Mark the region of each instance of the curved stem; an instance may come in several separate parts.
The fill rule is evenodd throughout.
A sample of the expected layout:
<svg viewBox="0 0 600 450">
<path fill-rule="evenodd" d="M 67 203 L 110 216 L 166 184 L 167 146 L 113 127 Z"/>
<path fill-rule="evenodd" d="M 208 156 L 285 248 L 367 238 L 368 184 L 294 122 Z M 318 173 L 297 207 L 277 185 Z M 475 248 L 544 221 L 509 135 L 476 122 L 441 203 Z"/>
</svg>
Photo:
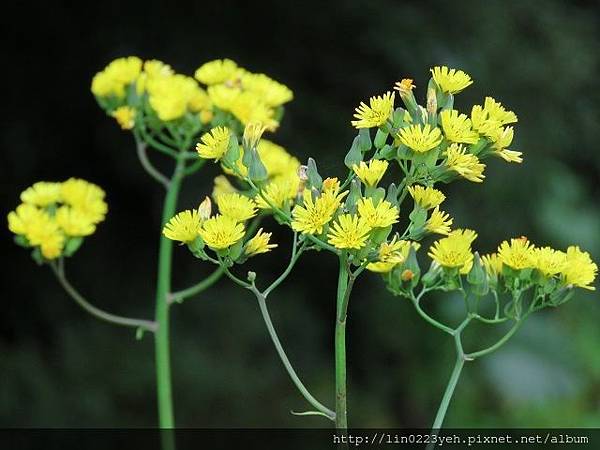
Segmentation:
<svg viewBox="0 0 600 450">
<path fill-rule="evenodd" d="M 263 294 L 265 298 L 277 287 L 285 280 L 291 271 L 297 261 L 303 250 L 301 248 L 298 252 L 297 247 L 297 232 L 294 232 L 293 239 L 292 249 L 292 253 L 289 264 L 284 271 L 268 288 L 264 290 Z"/>
<path fill-rule="evenodd" d="M 253 290 L 256 296 L 262 316 L 272 341 L 283 364 L 290 377 L 300 392 L 311 405 L 321 413 L 331 420 L 335 420 L 336 414 L 332 411 L 323 405 L 311 395 L 299 378 L 288 359 L 279 339 L 272 322 L 266 305 L 265 296 L 256 290 Z"/>
<path fill-rule="evenodd" d="M 513 326 L 509 330 L 500 340 L 493 345 L 482 350 L 470 353 L 464 356 L 470 359 L 475 359 L 490 353 L 498 349 L 512 337 L 520 327 L 523 322 L 524 316 L 523 318 L 515 322 Z"/>
<path fill-rule="evenodd" d="M 184 173 L 185 177 L 193 174 L 199 170 L 205 164 L 207 160 L 199 158 L 198 161 L 196 161 L 185 169 Z"/>
<path fill-rule="evenodd" d="M 122 326 L 142 329 L 153 332 L 157 331 L 157 323 L 149 320 L 137 319 L 119 316 L 104 311 L 91 304 L 72 286 L 65 276 L 64 271 L 59 269 L 55 263 L 50 263 L 50 267 L 60 283 L 65 290 L 73 299 L 79 305 L 90 314 L 103 321 Z"/>
<path fill-rule="evenodd" d="M 420 306 L 420 298 L 414 298 L 414 295 L 412 299 L 415 308 L 419 315 L 429 323 L 439 329 L 447 333 L 452 335 L 455 331 L 451 328 L 434 319 L 425 312 Z"/>
<path fill-rule="evenodd" d="M 336 314 L 335 337 L 334 341 L 335 347 L 335 375 L 336 397 L 336 429 L 347 430 L 347 387 L 346 364 L 346 346 L 345 342 L 346 324 L 346 315 L 344 309 L 344 301 L 348 287 L 348 273 L 347 258 L 344 252 L 341 252 L 339 260 L 339 270 L 336 305 Z"/>
<path fill-rule="evenodd" d="M 168 301 L 170 304 L 175 303 L 180 303 L 187 298 L 191 297 L 200 293 L 212 285 L 221 278 L 224 273 L 224 268 L 220 266 L 218 268 L 204 279 L 198 283 L 192 286 L 182 290 L 171 293 L 168 298 Z"/>
<path fill-rule="evenodd" d="M 178 158 L 178 154 L 175 150 L 170 147 L 166 145 L 161 143 L 153 138 L 150 134 L 147 133 L 144 126 L 139 128 L 143 138 L 150 146 L 159 151 L 171 157 L 176 159 Z"/>
<path fill-rule="evenodd" d="M 171 381 L 169 333 L 169 304 L 167 300 L 171 281 L 172 241 L 161 234 L 159 252 L 158 276 L 156 294 L 155 319 L 159 327 L 155 335 L 155 350 L 157 385 L 159 420 L 159 428 L 174 428 L 174 422 Z M 174 215 L 178 196 L 183 174 L 184 160 L 178 158 L 174 174 L 169 184 L 163 207 L 161 227 Z"/>
<path fill-rule="evenodd" d="M 158 182 L 164 187 L 168 189 L 169 184 L 169 180 L 159 171 L 153 166 L 148 157 L 146 150 L 147 149 L 146 144 L 138 139 L 136 133 L 136 140 L 137 154 L 141 164 L 148 174 Z"/>
</svg>

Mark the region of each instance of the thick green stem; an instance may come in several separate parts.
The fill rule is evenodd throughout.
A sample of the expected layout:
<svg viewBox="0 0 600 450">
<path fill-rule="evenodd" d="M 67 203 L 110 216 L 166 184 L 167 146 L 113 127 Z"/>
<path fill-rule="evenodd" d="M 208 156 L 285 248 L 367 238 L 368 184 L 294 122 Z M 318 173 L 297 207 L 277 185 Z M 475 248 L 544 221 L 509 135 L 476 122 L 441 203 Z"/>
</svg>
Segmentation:
<svg viewBox="0 0 600 450">
<path fill-rule="evenodd" d="M 171 381 L 169 334 L 169 310 L 168 295 L 170 291 L 172 252 L 172 242 L 161 234 L 159 252 L 158 277 L 156 295 L 155 320 L 159 326 L 155 336 L 155 350 L 157 385 L 159 422 L 160 428 L 174 428 Z M 180 187 L 183 176 L 184 160 L 179 157 L 174 174 L 169 184 L 164 202 L 161 223 L 161 229 L 174 214 Z M 167 443 L 166 447 L 170 447 Z"/>
<path fill-rule="evenodd" d="M 346 314 L 344 310 L 344 301 L 346 297 L 346 292 L 348 288 L 348 272 L 346 256 L 343 252 L 340 256 L 340 261 L 336 305 L 335 348 L 335 375 L 336 397 L 336 428 L 343 430 L 347 429 L 347 390 L 346 367 L 346 346 L 345 342 L 346 332 Z"/>
<path fill-rule="evenodd" d="M 451 400 L 465 362 L 463 355 L 457 355 L 455 365 L 441 402 L 433 424 L 433 430 L 437 430 L 441 429 L 449 404 Z"/>
</svg>

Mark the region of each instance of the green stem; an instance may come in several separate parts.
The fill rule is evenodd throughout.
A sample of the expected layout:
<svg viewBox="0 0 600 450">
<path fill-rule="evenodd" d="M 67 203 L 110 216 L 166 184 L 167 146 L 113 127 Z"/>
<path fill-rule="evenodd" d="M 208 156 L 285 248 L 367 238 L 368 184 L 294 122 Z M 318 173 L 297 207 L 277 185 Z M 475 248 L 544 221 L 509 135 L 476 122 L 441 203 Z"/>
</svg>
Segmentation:
<svg viewBox="0 0 600 450">
<path fill-rule="evenodd" d="M 464 356 L 470 359 L 475 359 L 490 353 L 498 349 L 512 337 L 520 327 L 524 320 L 526 316 L 515 322 L 513 326 L 509 330 L 501 339 L 494 344 L 482 350 L 470 353 Z"/>
<path fill-rule="evenodd" d="M 136 131 L 135 136 L 137 152 L 138 157 L 141 164 L 148 174 L 158 182 L 164 187 L 168 190 L 169 181 L 160 171 L 153 166 L 148 157 L 146 144 L 142 141 L 140 139 Z"/>
<path fill-rule="evenodd" d="M 344 312 L 344 301 L 346 297 L 346 292 L 348 288 L 348 272 L 346 256 L 344 252 L 341 252 L 339 260 L 339 272 L 337 292 L 336 307 L 335 344 L 335 375 L 336 397 L 336 429 L 343 430 L 347 430 L 347 388 L 346 365 L 346 346 L 345 342 L 346 332 L 346 315 Z"/>
<path fill-rule="evenodd" d="M 156 296 L 155 320 L 158 324 L 158 329 L 155 335 L 155 350 L 157 385 L 159 422 L 160 428 L 174 428 L 171 381 L 169 334 L 169 311 L 168 294 L 170 290 L 172 254 L 172 242 L 161 234 L 159 252 L 158 276 Z M 161 229 L 175 213 L 176 205 L 183 175 L 184 162 L 183 158 L 178 158 L 174 174 L 169 184 L 163 207 Z"/>
<path fill-rule="evenodd" d="M 157 324 L 153 321 L 123 317 L 106 312 L 96 307 L 87 301 L 70 283 L 66 277 L 63 270 L 54 263 L 50 263 L 50 267 L 60 283 L 65 290 L 73 299 L 80 306 L 89 313 L 99 319 L 110 323 L 127 327 L 139 328 L 148 331 L 155 332 L 157 328 Z"/>
<path fill-rule="evenodd" d="M 171 293 L 168 301 L 170 304 L 175 303 L 180 303 L 187 298 L 191 297 L 198 294 L 202 292 L 219 280 L 224 273 L 224 268 L 220 266 L 217 269 L 204 279 L 198 283 L 188 288 L 178 291 Z"/>
<path fill-rule="evenodd" d="M 270 336 L 278 354 L 284 366 L 290 377 L 300 392 L 309 403 L 321 413 L 331 420 L 335 420 L 336 414 L 322 404 L 314 397 L 310 393 L 301 381 L 292 366 L 281 344 L 272 322 L 266 305 L 265 296 L 256 290 L 253 291 L 258 301 L 259 307 Z"/>
<path fill-rule="evenodd" d="M 449 381 L 434 421 L 433 427 L 434 433 L 441 428 L 450 402 L 457 384 L 463 367 L 465 362 L 464 355 L 458 353 L 454 368 Z"/>
</svg>

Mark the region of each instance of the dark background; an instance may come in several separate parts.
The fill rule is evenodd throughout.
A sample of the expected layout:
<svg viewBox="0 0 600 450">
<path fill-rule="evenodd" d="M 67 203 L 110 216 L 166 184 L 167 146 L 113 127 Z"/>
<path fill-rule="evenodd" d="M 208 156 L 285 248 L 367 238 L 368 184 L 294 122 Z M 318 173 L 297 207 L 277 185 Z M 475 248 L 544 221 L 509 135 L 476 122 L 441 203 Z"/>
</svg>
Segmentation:
<svg viewBox="0 0 600 450">
<path fill-rule="evenodd" d="M 422 99 L 430 66 L 444 64 L 466 70 L 476 83 L 456 99 L 463 111 L 490 94 L 520 115 L 513 148 L 525 152 L 522 166 L 490 160 L 483 185 L 459 181 L 448 187 L 447 209 L 455 218 L 455 225 L 479 230 L 478 249 L 490 252 L 502 239 L 525 234 L 535 242 L 563 248 L 576 242 L 600 260 L 600 178 L 599 123 L 600 4 L 580 1 L 355 1 L 337 2 L 199 2 L 32 2 L 2 7 L 3 61 L 0 204 L 4 215 L 18 204 L 18 193 L 36 181 L 83 177 L 106 189 L 110 210 L 106 221 L 67 266 L 74 284 L 99 307 L 125 315 L 151 318 L 162 191 L 138 165 L 131 135 L 122 131 L 99 108 L 89 90 L 92 76 L 115 57 L 132 55 L 163 60 L 188 75 L 204 61 L 228 56 L 252 71 L 263 71 L 290 86 L 296 94 L 274 139 L 304 160 L 310 155 L 318 159 L 322 174 L 342 174 L 342 159 L 356 133 L 349 124 L 355 105 L 405 77 L 414 78 Z M 2 258 L 0 332 L 0 426 L 155 426 L 153 346 L 149 336 L 138 342 L 131 331 L 96 322 L 68 298 L 45 267 L 37 267 L 4 228 L 0 245 Z M 287 377 L 269 340 L 253 297 L 223 279 L 213 289 L 172 309 L 172 351 L 176 419 L 178 426 L 213 427 L 328 426 L 323 419 L 290 416 L 289 411 L 308 407 Z M 501 351 L 467 366 L 447 416 L 447 426 L 598 426 L 600 422 L 600 309 L 596 293 L 583 292 L 561 309 L 537 314 Z M 356 426 L 429 426 L 453 364 L 453 345 L 444 335 L 424 324 L 405 301 L 391 297 L 375 275 L 362 277 L 351 300 L 348 344 L 350 425 Z M 329 254 L 303 256 L 295 272 L 271 299 L 272 315 L 290 357 L 307 385 L 324 403 L 333 404 L 333 321 L 336 260 Z M 290 235 L 269 222 L 266 227 L 275 229 L 280 248 L 247 264 L 265 281 L 284 268 Z M 180 289 L 200 279 L 209 270 L 182 249 L 175 249 L 174 286 Z M 218 167 L 209 166 L 186 182 L 179 209 L 195 206 L 210 188 Z M 462 305 L 454 297 L 431 298 L 434 310 L 449 321 Z M 480 330 L 467 337 L 466 348 L 494 338 L 501 330 Z"/>
</svg>

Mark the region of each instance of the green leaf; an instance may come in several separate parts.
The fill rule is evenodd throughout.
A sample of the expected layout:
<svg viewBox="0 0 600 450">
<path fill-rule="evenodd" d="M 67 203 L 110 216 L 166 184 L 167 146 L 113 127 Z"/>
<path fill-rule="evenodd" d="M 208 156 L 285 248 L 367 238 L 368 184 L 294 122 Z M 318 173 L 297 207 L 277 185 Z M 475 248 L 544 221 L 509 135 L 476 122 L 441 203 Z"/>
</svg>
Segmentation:
<svg viewBox="0 0 600 450">
<path fill-rule="evenodd" d="M 240 156 L 240 152 L 239 143 L 236 134 L 231 134 L 229 141 L 228 147 L 222 159 L 223 162 L 226 167 L 231 168 L 235 167 Z"/>
<path fill-rule="evenodd" d="M 385 146 L 389 133 L 378 128 L 375 138 L 374 142 L 375 148 L 380 149 Z"/>
<path fill-rule="evenodd" d="M 359 146 L 360 150 L 364 153 L 368 151 L 372 148 L 372 144 L 369 129 L 365 128 L 363 128 L 359 130 Z"/>
<path fill-rule="evenodd" d="M 344 159 L 344 164 L 350 169 L 352 169 L 353 165 L 358 164 L 363 160 L 363 154 L 360 148 L 360 136 L 356 136 L 354 139 L 352 144 L 349 150 Z"/>
<path fill-rule="evenodd" d="M 399 192 L 398 187 L 394 184 L 396 183 L 391 183 L 388 187 L 387 194 L 385 199 L 393 205 L 398 207 L 398 200 Z"/>
<path fill-rule="evenodd" d="M 81 237 L 70 237 L 66 242 L 64 248 L 64 255 L 68 257 L 72 256 L 79 248 L 82 244 L 85 238 Z"/>
<path fill-rule="evenodd" d="M 262 181 L 268 179 L 268 174 L 266 169 L 260 158 L 260 157 L 256 148 L 253 148 L 249 151 L 245 151 L 242 158 L 242 162 L 244 166 L 248 169 L 248 176 L 251 180 L 256 181 Z"/>
<path fill-rule="evenodd" d="M 322 186 L 322 178 L 318 172 L 316 162 L 313 158 L 309 158 L 308 161 L 307 166 L 308 186 L 312 188 L 317 188 L 315 189 L 320 190 Z"/>
<path fill-rule="evenodd" d="M 390 160 L 396 158 L 397 154 L 397 150 L 388 144 L 387 144 L 383 146 L 383 147 L 378 153 L 379 157 L 383 159 Z"/>
</svg>

